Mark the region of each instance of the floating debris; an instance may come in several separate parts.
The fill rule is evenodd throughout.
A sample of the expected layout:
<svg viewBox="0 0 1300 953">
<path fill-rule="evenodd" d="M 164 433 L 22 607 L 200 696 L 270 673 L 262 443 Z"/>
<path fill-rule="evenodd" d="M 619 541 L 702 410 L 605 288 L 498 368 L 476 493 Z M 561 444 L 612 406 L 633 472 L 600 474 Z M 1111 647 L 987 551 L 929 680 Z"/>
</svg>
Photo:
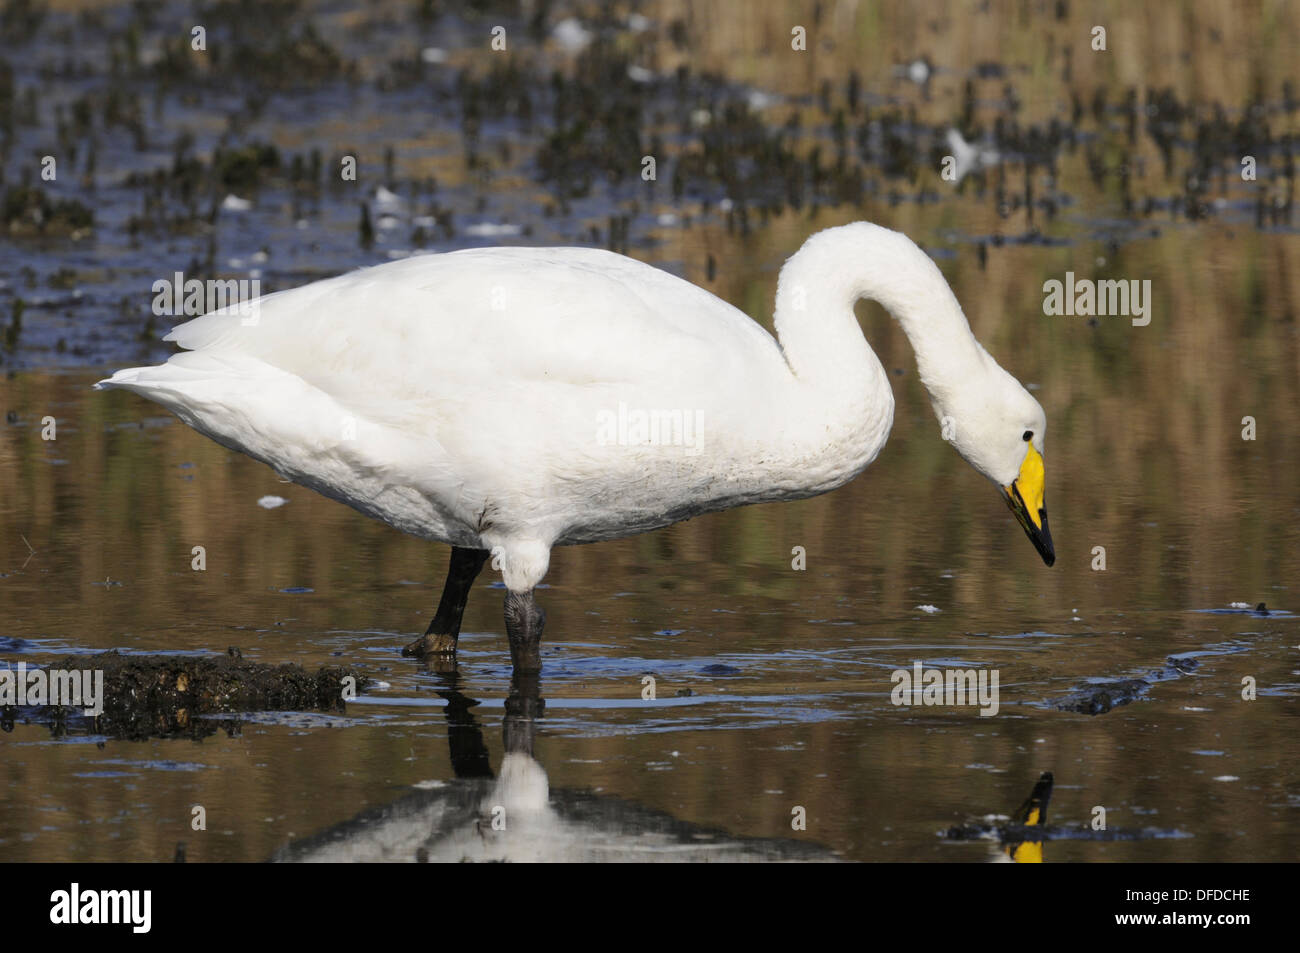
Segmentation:
<svg viewBox="0 0 1300 953">
<path fill-rule="evenodd" d="M 714 676 L 729 676 L 743 674 L 739 668 L 723 664 L 711 664 L 704 667 L 700 670 L 702 674 Z"/>
<path fill-rule="evenodd" d="M 348 667 L 324 667 L 312 673 L 291 662 L 275 666 L 245 661 L 234 648 L 223 656 L 123 655 L 115 651 L 61 658 L 57 670 L 103 672 L 103 713 L 90 718 L 79 709 L 56 706 L 20 710 L 32 721 L 48 721 L 56 737 L 67 733 L 70 726 L 83 726 L 94 733 L 134 740 L 181 735 L 197 738 L 239 726 L 239 719 L 216 719 L 205 716 L 274 711 L 343 711 L 345 686 L 361 694 L 370 680 Z M 0 713 L 0 726 L 10 730 L 20 711 L 10 706 Z"/>
<path fill-rule="evenodd" d="M 1128 704 L 1146 693 L 1152 683 L 1142 678 L 1109 680 L 1073 693 L 1056 702 L 1055 707 L 1063 711 L 1074 712 L 1093 716 L 1106 713 L 1117 707 Z"/>
</svg>

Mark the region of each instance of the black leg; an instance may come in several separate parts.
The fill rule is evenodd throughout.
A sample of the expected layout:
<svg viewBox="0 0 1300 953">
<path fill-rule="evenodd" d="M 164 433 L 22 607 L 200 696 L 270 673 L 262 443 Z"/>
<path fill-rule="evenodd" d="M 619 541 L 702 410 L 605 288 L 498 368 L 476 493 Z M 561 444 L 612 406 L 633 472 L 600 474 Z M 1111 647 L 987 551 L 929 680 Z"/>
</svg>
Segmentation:
<svg viewBox="0 0 1300 953">
<path fill-rule="evenodd" d="M 447 578 L 437 611 L 424 636 L 403 648 L 403 655 L 409 657 L 423 657 L 433 655 L 454 655 L 463 616 L 471 586 L 489 557 L 489 551 L 468 548 L 452 547 Z"/>
<path fill-rule="evenodd" d="M 545 621 L 545 612 L 536 603 L 531 589 L 526 592 L 508 592 L 505 602 L 505 619 L 515 673 L 533 673 L 541 671 L 540 641 Z"/>
</svg>

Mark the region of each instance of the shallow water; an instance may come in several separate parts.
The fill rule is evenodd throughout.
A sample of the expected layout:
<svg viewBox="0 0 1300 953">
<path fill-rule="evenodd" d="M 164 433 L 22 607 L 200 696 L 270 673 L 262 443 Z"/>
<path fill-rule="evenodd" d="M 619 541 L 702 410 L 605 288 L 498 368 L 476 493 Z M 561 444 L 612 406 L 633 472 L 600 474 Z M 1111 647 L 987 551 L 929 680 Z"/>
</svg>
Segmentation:
<svg viewBox="0 0 1300 953">
<path fill-rule="evenodd" d="M 1164 202 L 1149 216 L 1126 215 L 1115 178 L 1089 179 L 1087 143 L 1126 156 L 1121 115 L 1080 124 L 1080 148 L 1062 150 L 1054 179 L 1055 217 L 997 206 L 992 183 L 948 193 L 923 177 L 869 173 L 857 202 L 755 212 L 748 231 L 719 208 L 719 182 L 691 183 L 684 198 L 614 183 L 562 204 L 534 172 L 547 121 L 483 120 L 492 176 L 466 169 L 456 104 L 415 85 L 383 89 L 374 63 L 365 80 L 270 96 L 264 114 L 244 118 L 227 144 L 269 139 L 288 152 L 393 141 L 401 191 L 415 208 L 367 250 L 357 248 L 357 194 L 319 188 L 295 205 L 294 188 L 275 178 L 259 188 L 254 208 L 199 225 L 128 238 L 125 224 L 142 199 L 122 175 L 171 163 L 175 130 L 188 124 L 205 156 L 239 97 L 200 82 L 165 95 L 145 151 L 104 133 L 93 240 L 4 238 L 3 307 L 23 296 L 29 309 L 0 388 L 0 660 L 35 665 L 79 652 L 243 652 L 245 659 L 316 667 L 348 661 L 383 683 L 339 712 L 256 713 L 200 741 L 104 739 L 80 724 L 63 736 L 31 717 L 0 734 L 0 849 L 9 860 L 169 860 L 182 840 L 189 860 L 260 860 L 342 840 L 360 852 L 392 824 L 401 858 L 414 859 L 418 844 L 401 823 L 448 832 L 431 860 L 488 849 L 459 835 L 489 818 L 506 748 L 532 750 L 554 809 L 534 842 L 496 844 L 500 851 L 562 858 L 582 842 L 622 858 L 716 849 L 733 858 L 987 861 L 1002 856 L 995 841 L 940 836 L 1011 816 L 1044 770 L 1055 774 L 1046 860 L 1292 860 L 1300 847 L 1300 743 L 1291 729 L 1300 692 L 1300 520 L 1297 305 L 1300 243 L 1289 221 L 1257 226 L 1250 186 L 1227 180 L 1209 222 L 1168 211 L 1183 186 L 1146 139 L 1133 146 L 1135 190 Z M 458 672 L 429 672 L 398 654 L 434 613 L 447 551 L 398 534 L 207 441 L 144 400 L 89 388 L 113 366 L 164 357 L 169 347 L 142 337 L 152 282 L 209 255 L 218 274 L 265 276 L 269 291 L 407 251 L 414 217 L 435 202 L 416 184 L 431 173 L 459 231 L 427 239 L 431 250 L 507 241 L 607 243 L 610 216 L 629 215 L 629 252 L 699 282 L 768 325 L 778 265 L 815 229 L 863 217 L 905 230 L 935 255 L 987 349 L 1032 389 L 1047 411 L 1047 501 L 1059 560 L 1045 568 L 996 494 L 941 441 L 903 335 L 876 306 L 861 306 L 863 328 L 895 378 L 896 429 L 880 459 L 853 483 L 823 498 L 716 514 L 636 539 L 557 550 L 540 600 L 546 609 L 540 720 L 520 727 L 495 572 L 484 571 L 466 612 Z M 782 24 L 766 16 L 731 35 L 745 56 L 713 48 L 721 32 L 692 21 L 690 58 L 727 76 L 691 96 L 767 93 L 764 119 L 779 126 L 786 106 L 805 111 L 805 146 L 835 138 L 803 75 L 783 71 L 762 39 Z M 1043 316 L 1041 285 L 1067 272 L 1152 281 L 1153 322 Z M 922 666 L 998 671 L 1000 710 L 892 704 L 891 672 Z M 866 75 L 865 102 L 917 110 L 919 127 L 951 115 L 980 52 L 961 49 L 928 93 L 891 78 L 889 63 Z M 321 28 L 360 60 L 391 44 L 397 59 L 479 27 L 475 21 L 409 30 L 376 14 L 365 31 L 326 5 Z M 1029 114 L 1065 115 L 1069 90 L 1015 35 L 1033 74 L 1010 73 Z M 1267 78 L 1281 61 L 1223 22 L 1228 64 L 1251 52 Z M 865 28 L 817 65 L 858 63 L 875 34 Z M 898 57 L 952 49 L 951 20 L 935 39 L 900 43 Z M 526 766 L 499 782 L 520 781 L 512 805 L 535 801 L 537 774 Z M 1094 716 L 1060 708 L 1101 694 L 1126 702 Z M 363 189 L 381 180 L 382 154 L 363 150 Z M 680 116 L 663 120 L 671 148 L 690 145 Z M 1230 110 L 1249 84 L 1231 72 L 1223 81 Z M 49 107 L 84 81 L 51 80 Z M 26 156 L 49 130 L 18 128 Z M 37 80 L 36 64 L 14 60 L 20 83 Z M 1148 78 L 1194 95 L 1181 74 Z M 412 130 L 404 108 L 417 100 L 428 110 Z M 194 805 L 206 809 L 207 831 L 190 829 Z M 1242 416 L 1256 418 L 1257 439 L 1242 440 Z M 192 570 L 193 546 L 205 547 L 206 570 Z M 474 227 L 518 226 L 503 240 Z M 56 418 L 57 439 L 41 439 L 45 416 Z M 656 700 L 642 699 L 644 676 L 654 676 Z M 806 830 L 791 829 L 793 809 L 806 810 Z M 671 113 L 671 85 L 652 94 Z M 1295 119 L 1278 108 L 1274 133 Z M 1090 830 L 1101 806 L 1108 829 Z"/>
<path fill-rule="evenodd" d="M 1106 573 L 1090 570 L 1090 506 L 1140 506 L 1139 489 L 1079 485 L 1051 495 L 1060 561 L 1044 569 L 993 493 L 954 459 L 921 481 L 932 434 L 899 438 L 868 473 L 839 492 L 812 501 L 729 512 L 628 541 L 557 550 L 542 602 L 549 612 L 535 752 L 554 793 L 591 791 L 737 836 L 809 840 L 851 859 L 989 859 L 991 844 L 945 841 L 939 832 L 1014 809 L 1042 769 L 1058 780 L 1048 817 L 1066 827 L 1087 824 L 1102 804 L 1113 837 L 1146 832 L 1140 840 L 1052 840 L 1047 859 L 1286 859 L 1297 850 L 1297 743 L 1287 724 L 1295 709 L 1297 626 L 1286 559 L 1256 569 L 1251 548 L 1195 534 L 1160 545 L 1165 565 L 1211 565 L 1204 580 L 1148 591 L 1147 575 L 1115 565 L 1161 528 L 1137 524 L 1114 536 Z M 444 673 L 426 672 L 397 653 L 432 614 L 445 554 L 278 479 L 123 395 L 90 392 L 91 374 L 23 375 L 3 385 L 6 407 L 29 388 L 67 424 L 46 445 L 21 421 L 5 428 L 4 453 L 22 482 L 5 496 L 4 523 L 32 543 L 3 542 L 6 660 L 46 664 L 71 651 L 201 652 L 239 646 L 247 659 L 318 666 L 346 659 L 386 683 L 335 714 L 263 715 L 201 741 L 103 739 L 21 722 L 0 738 L 5 766 L 0 845 L 15 859 L 167 859 L 183 840 L 190 860 L 253 859 L 399 797 L 418 782 L 455 780 Z M 468 699 L 492 768 L 499 766 L 510 673 L 498 583 L 487 569 L 469 604 L 455 690 Z M 920 660 L 927 667 L 998 669 L 1000 712 L 981 718 L 973 708 L 893 706 L 890 673 Z M 1138 699 L 1093 718 L 1051 707 L 1096 679 L 1149 678 Z M 1088 449 L 1057 440 L 1056 472 L 1067 472 Z M 1293 524 L 1272 534 L 1282 554 L 1297 552 Z M 1266 600 L 1271 612 L 1219 611 L 1240 600 Z M 193 804 L 206 807 L 208 832 L 188 830 Z M 1242 677 L 1257 679 L 1259 700 L 1240 700 Z M 807 832 L 790 831 L 793 807 L 807 809 Z M 193 545 L 207 549 L 207 571 L 190 569 Z M 794 545 L 808 548 L 808 569 L 790 568 Z M 930 482 L 943 485 L 951 507 L 934 507 Z M 657 700 L 641 700 L 643 675 L 655 676 Z M 255 502 L 270 493 L 290 502 L 269 512 Z"/>
</svg>

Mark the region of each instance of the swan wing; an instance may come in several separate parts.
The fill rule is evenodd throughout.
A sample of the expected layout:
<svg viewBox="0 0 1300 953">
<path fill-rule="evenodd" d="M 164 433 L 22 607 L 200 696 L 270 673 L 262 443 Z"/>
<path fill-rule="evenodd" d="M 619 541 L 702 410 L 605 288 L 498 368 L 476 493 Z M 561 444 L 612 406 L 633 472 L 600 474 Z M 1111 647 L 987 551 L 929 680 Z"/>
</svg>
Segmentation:
<svg viewBox="0 0 1300 953">
<path fill-rule="evenodd" d="M 288 477 L 408 531 L 453 542 L 473 543 L 491 523 L 522 525 L 557 538 L 581 523 L 592 538 L 639 521 L 661 525 L 669 499 L 737 467 L 740 448 L 758 431 L 777 376 L 789 373 L 777 342 L 746 315 L 691 283 L 614 253 L 580 248 L 495 248 L 413 257 L 262 297 L 249 309 L 227 308 L 178 325 L 166 338 L 187 349 L 159 367 L 122 370 L 103 385 L 129 388 L 172 409 L 187 423 L 221 443 L 263 460 Z M 621 408 L 681 411 L 710 425 L 711 452 L 687 458 L 637 446 L 610 447 L 597 436 L 602 422 Z"/>
<path fill-rule="evenodd" d="M 398 406 L 403 400 L 436 400 L 473 390 L 534 382 L 576 386 L 599 384 L 654 386 L 679 394 L 684 383 L 725 378 L 728 372 L 783 363 L 775 340 L 746 315 L 696 286 L 660 270 L 613 253 L 584 248 L 491 248 L 411 257 L 261 298 L 250 317 L 228 308 L 179 325 L 165 338 L 188 350 L 233 351 L 265 361 L 343 400 Z"/>
</svg>

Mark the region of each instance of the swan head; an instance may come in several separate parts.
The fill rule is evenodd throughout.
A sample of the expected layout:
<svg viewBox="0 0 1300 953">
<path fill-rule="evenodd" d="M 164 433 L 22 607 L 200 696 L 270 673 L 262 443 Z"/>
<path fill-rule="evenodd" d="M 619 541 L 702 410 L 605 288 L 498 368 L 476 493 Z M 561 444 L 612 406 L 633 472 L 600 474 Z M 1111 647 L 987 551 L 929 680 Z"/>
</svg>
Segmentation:
<svg viewBox="0 0 1300 953">
<path fill-rule="evenodd" d="M 978 376 L 956 389 L 950 398 L 952 406 L 936 406 L 947 437 L 963 458 L 998 487 L 1005 501 L 1046 564 L 1053 566 L 1055 555 L 1044 502 L 1045 476 L 1043 453 L 1046 419 L 1041 405 L 1019 382 L 989 358 L 989 374 L 982 379 Z"/>
</svg>

